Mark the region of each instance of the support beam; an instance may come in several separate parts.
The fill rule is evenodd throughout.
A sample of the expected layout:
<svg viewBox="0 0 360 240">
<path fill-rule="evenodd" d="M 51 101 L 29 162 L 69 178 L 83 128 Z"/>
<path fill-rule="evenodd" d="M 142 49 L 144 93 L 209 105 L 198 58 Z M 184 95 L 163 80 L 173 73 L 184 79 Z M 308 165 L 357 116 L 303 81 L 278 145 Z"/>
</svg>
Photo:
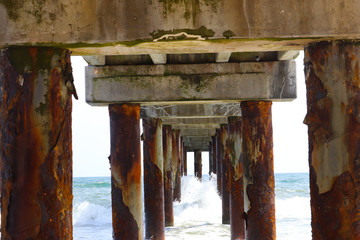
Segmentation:
<svg viewBox="0 0 360 240">
<path fill-rule="evenodd" d="M 89 65 L 98 66 L 105 65 L 106 63 L 106 56 L 104 55 L 96 55 L 94 56 L 83 56 L 83 58 Z"/>
<path fill-rule="evenodd" d="M 209 173 L 208 171 L 209 178 L 213 172 L 213 152 L 212 141 L 210 141 L 209 144 L 209 160 L 208 158 L 209 162 Z"/>
<path fill-rule="evenodd" d="M 162 104 L 166 105 L 190 103 L 208 103 L 220 101 L 238 102 L 236 101 L 256 99 L 290 101 L 296 98 L 296 66 L 294 61 L 275 61 L 273 62 L 250 62 L 234 63 L 212 64 L 185 64 L 163 65 L 134 65 L 130 66 L 126 65 L 110 66 L 90 66 L 86 67 L 86 101 L 92 105 L 104 105 L 125 102 L 141 103 L 149 105 L 157 105 Z"/>
<path fill-rule="evenodd" d="M 173 166 L 173 188 L 174 186 L 173 195 L 173 200 L 176 201 L 180 202 L 181 200 L 181 179 L 179 165 L 180 165 L 179 148 L 180 136 L 180 132 L 179 130 L 173 129 L 172 142 L 172 146 Z"/>
<path fill-rule="evenodd" d="M 179 150 L 180 166 L 180 177 L 183 177 L 183 165 L 184 167 L 183 162 L 183 138 L 180 134 Z"/>
<path fill-rule="evenodd" d="M 214 117 L 235 116 L 241 116 L 240 103 L 224 103 L 216 104 L 212 103 L 210 104 L 189 104 L 169 105 L 147 106 L 142 106 L 141 111 L 141 118 L 149 117 L 168 118 L 204 118 L 209 117 L 216 118 Z"/>
<path fill-rule="evenodd" d="M 241 140 L 241 117 L 229 117 L 228 124 L 229 139 L 228 143 L 230 163 L 230 173 L 229 177 L 230 185 L 230 218 L 231 240 L 245 239 L 245 228 L 244 207 L 243 175 L 243 162 L 241 156 L 241 149 L 242 145 Z"/>
<path fill-rule="evenodd" d="M 197 150 L 208 151 L 209 147 L 209 142 L 205 141 L 207 142 L 189 142 L 185 143 L 185 147 L 186 146 L 188 151 L 193 151 Z"/>
<path fill-rule="evenodd" d="M 202 142 L 207 143 L 205 144 L 210 145 L 211 137 L 209 136 L 193 136 L 191 137 L 184 137 L 183 140 L 184 138 L 184 143 L 185 143 Z"/>
<path fill-rule="evenodd" d="M 1 239 L 61 239 L 72 240 L 72 157 L 71 118 L 72 106 L 71 91 L 67 88 L 73 85 L 72 70 L 70 60 L 70 51 L 54 48 L 21 47 L 0 50 L 0 149 L 1 153 L 0 162 L 1 190 Z"/>
<path fill-rule="evenodd" d="M 172 118 L 164 119 L 163 122 L 164 124 L 169 125 L 175 126 L 179 126 L 186 125 L 184 126 L 191 125 L 217 125 L 227 123 L 227 117 L 220 117 L 216 118 L 209 117 L 205 118 Z"/>
<path fill-rule="evenodd" d="M 201 154 L 202 154 L 201 150 L 195 150 L 194 153 L 194 176 L 200 181 L 202 181 L 202 158 Z"/>
<path fill-rule="evenodd" d="M 163 154 L 164 162 L 163 166 L 164 168 L 163 172 L 164 174 L 164 200 L 165 222 L 165 227 L 172 226 L 174 226 L 173 202 L 173 169 L 172 146 L 172 131 L 171 126 L 167 125 L 163 125 Z"/>
<path fill-rule="evenodd" d="M 166 54 L 150 54 L 150 56 L 154 64 L 166 64 L 167 60 Z"/>
<path fill-rule="evenodd" d="M 242 151 L 244 171 L 244 210 L 246 218 L 246 240 L 269 239 L 276 239 L 275 216 L 275 200 L 274 177 L 273 150 L 272 121 L 271 108 L 272 102 L 268 101 L 254 101 L 250 102 L 241 102 L 242 116 L 242 127 L 241 131 L 242 137 Z"/>
<path fill-rule="evenodd" d="M 220 158 L 221 164 L 221 180 L 222 188 L 221 186 L 222 194 L 222 224 L 230 224 L 230 208 L 229 203 L 230 203 L 229 199 L 230 195 L 229 190 L 229 176 L 230 164 L 229 160 L 228 143 L 228 125 L 223 123 L 220 127 L 220 142 L 221 154 Z"/>
<path fill-rule="evenodd" d="M 231 54 L 231 52 L 223 52 L 221 53 L 216 53 L 215 56 L 215 61 L 218 63 L 224 63 L 229 62 Z"/>
<path fill-rule="evenodd" d="M 155 118 L 146 118 L 142 120 L 143 126 L 143 143 L 144 165 L 144 202 L 145 224 L 145 238 L 150 239 L 165 240 L 165 235 L 164 198 L 163 171 L 163 163 L 162 130 L 161 119 Z"/>
<path fill-rule="evenodd" d="M 309 155 L 312 225 L 312 239 L 360 239 L 360 207 L 359 203 L 360 167 L 359 161 L 360 147 L 360 124 L 359 113 L 360 91 L 359 80 L 360 58 L 359 41 L 336 41 L 332 42 L 321 42 L 307 46 L 305 50 L 305 70 L 307 93 L 307 115 L 304 122 L 308 125 L 309 143 Z"/>
<path fill-rule="evenodd" d="M 120 105 L 109 105 L 110 121 L 111 143 L 111 149 L 110 164 L 111 168 L 112 202 L 113 240 L 122 240 L 143 239 L 142 191 L 140 141 L 140 130 L 139 117 L 140 105 L 122 104 Z"/>
<path fill-rule="evenodd" d="M 183 136 L 193 137 L 210 136 L 214 136 L 216 132 L 216 130 L 214 129 L 200 129 L 192 128 L 190 129 L 181 129 L 180 135 Z"/>
</svg>

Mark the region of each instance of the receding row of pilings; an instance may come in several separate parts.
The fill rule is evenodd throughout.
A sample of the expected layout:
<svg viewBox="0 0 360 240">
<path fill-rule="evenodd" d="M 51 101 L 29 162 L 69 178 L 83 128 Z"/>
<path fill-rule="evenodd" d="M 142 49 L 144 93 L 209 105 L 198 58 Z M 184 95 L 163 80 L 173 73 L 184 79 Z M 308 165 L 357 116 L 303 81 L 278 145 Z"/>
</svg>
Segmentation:
<svg viewBox="0 0 360 240">
<path fill-rule="evenodd" d="M 72 78 L 69 51 L 51 48 L 26 47 L 3 49 L 0 56 L 0 135 L 1 157 L 0 162 L 1 186 L 1 239 L 72 239 L 72 153 L 71 130 L 71 94 L 76 95 Z M 304 122 L 308 125 L 311 205 L 313 239 L 360 239 L 359 193 L 360 189 L 360 112 L 360 41 L 329 41 L 310 44 L 305 51 L 305 67 L 308 112 Z M 263 101 L 241 102 L 242 118 L 229 118 L 228 127 L 222 126 L 214 137 L 212 172 L 217 172 L 219 182 L 218 186 L 223 199 L 229 196 L 229 214 L 224 211 L 223 218 L 225 222 L 230 218 L 232 238 L 259 239 L 275 239 L 274 175 L 273 170 L 271 114 L 271 102 Z M 140 144 L 139 105 L 123 104 L 109 105 L 111 132 L 111 170 L 113 229 L 113 239 L 143 239 L 143 217 Z M 185 161 L 180 157 L 181 141 L 177 131 L 164 127 L 160 132 L 161 126 L 159 119 L 144 119 L 144 198 L 146 226 L 145 238 L 164 239 L 164 226 L 173 224 L 172 201 L 181 198 L 175 190 L 181 186 L 181 175 L 186 173 Z M 169 146 L 169 137 L 179 151 L 174 158 L 162 142 Z M 165 131 L 166 138 L 159 137 Z"/>
</svg>

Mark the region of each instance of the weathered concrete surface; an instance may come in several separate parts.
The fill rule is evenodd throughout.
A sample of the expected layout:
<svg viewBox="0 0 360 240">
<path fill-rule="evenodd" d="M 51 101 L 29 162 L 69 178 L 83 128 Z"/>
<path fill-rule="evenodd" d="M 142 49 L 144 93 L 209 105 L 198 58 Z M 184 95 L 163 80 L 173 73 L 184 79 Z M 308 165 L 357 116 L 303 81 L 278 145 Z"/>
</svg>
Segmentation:
<svg viewBox="0 0 360 240">
<path fill-rule="evenodd" d="M 183 137 L 183 141 L 184 143 L 195 142 L 207 142 L 209 146 L 210 145 L 211 137 L 209 136 L 185 136 L 187 137 Z"/>
<path fill-rule="evenodd" d="M 163 125 L 163 156 L 164 162 L 163 166 L 164 180 L 164 201 L 165 221 L 165 225 L 166 227 L 170 226 L 174 226 L 173 202 L 173 169 L 172 146 L 172 130 L 171 126 L 167 125 Z"/>
<path fill-rule="evenodd" d="M 360 169 L 359 160 L 360 148 L 359 144 L 360 136 L 360 120 L 359 115 L 360 89 L 359 64 L 360 58 L 359 41 L 336 41 L 332 42 L 321 42 L 307 46 L 304 59 L 307 90 L 307 98 L 308 112 L 304 122 L 308 125 L 310 178 L 312 222 L 312 239 L 360 239 L 360 207 L 359 203 L 360 181 Z"/>
<path fill-rule="evenodd" d="M 240 103 L 225 103 L 221 104 L 199 104 L 177 105 L 151 106 L 142 106 L 141 111 L 140 117 L 158 117 L 163 119 L 166 118 L 203 118 L 210 117 L 215 118 L 213 117 L 236 116 L 241 116 Z"/>
<path fill-rule="evenodd" d="M 157 118 L 146 118 L 142 120 L 143 126 L 143 133 L 144 175 L 144 203 L 145 225 L 145 239 L 154 239 L 161 240 L 165 239 L 164 194 L 163 163 L 164 165 L 163 157 L 162 130 L 161 119 Z"/>
<path fill-rule="evenodd" d="M 242 1 L 232 0 L 200 1 L 158 1 L 136 0 L 132 1 L 98 0 L 91 0 L 74 2 L 69 0 L 55 1 L 25 1 L 15 0 L 11 1 L 3 0 L 0 5 L 0 46 L 8 44 L 36 44 L 61 45 L 83 55 L 114 54 L 127 54 L 181 52 L 191 51 L 200 52 L 259 51 L 303 49 L 304 45 L 316 38 L 360 38 L 360 21 L 358 14 L 360 7 L 356 0 L 345 1 L 341 0 L 315 0 L 310 2 L 265 0 Z M 189 41 L 173 41 L 177 39 Z"/>
<path fill-rule="evenodd" d="M 272 62 L 253 62 L 231 63 L 203 64 L 146 65 L 133 65 L 129 66 L 125 65 L 111 66 L 90 66 L 86 67 L 86 101 L 92 105 L 103 105 L 122 102 L 132 102 L 153 105 L 162 105 L 182 104 L 192 102 L 202 103 L 206 102 L 252 100 L 256 99 L 289 101 L 296 98 L 296 66 L 294 61 L 276 61 Z"/>
<path fill-rule="evenodd" d="M 186 125 L 217 125 L 227 123 L 227 117 L 220 117 L 216 118 L 208 117 L 206 118 L 171 118 L 163 119 L 163 124 L 170 125 L 172 125 L 174 129 L 175 128 L 179 126 Z"/>
<path fill-rule="evenodd" d="M 202 155 L 201 157 L 202 151 L 200 150 L 195 150 L 194 153 L 194 174 L 196 178 L 200 181 L 202 181 Z"/>
<path fill-rule="evenodd" d="M 196 151 L 194 150 L 208 151 L 210 144 L 209 146 L 209 142 L 205 141 L 207 142 L 189 142 L 185 143 L 185 145 L 188 151 Z"/>
<path fill-rule="evenodd" d="M 71 118 L 72 104 L 71 93 L 68 89 L 68 85 L 72 86 L 73 79 L 69 51 L 53 48 L 13 48 L 0 50 L 0 164 L 1 186 L 1 239 L 72 239 L 72 155 Z"/>
<path fill-rule="evenodd" d="M 172 146 L 173 166 L 173 200 L 176 201 L 180 202 L 181 200 L 181 185 L 180 166 L 179 146 L 180 144 L 180 130 L 173 129 L 172 138 Z"/>
<path fill-rule="evenodd" d="M 228 124 L 228 144 L 230 163 L 230 171 L 229 175 L 230 187 L 230 220 L 231 238 L 232 240 L 245 239 L 245 228 L 244 207 L 243 174 L 243 162 L 241 156 L 241 149 L 242 145 L 241 138 L 241 117 L 229 117 Z"/>
<path fill-rule="evenodd" d="M 267 101 L 254 101 L 250 102 L 241 102 L 242 116 L 242 127 L 241 131 L 242 139 L 242 156 L 244 171 L 244 209 L 246 224 L 246 240 L 271 239 L 276 239 L 275 212 L 275 191 L 273 153 L 272 121 L 271 108 L 272 103 Z"/>
<path fill-rule="evenodd" d="M 140 127 L 139 121 L 140 105 L 123 104 L 119 105 L 109 105 L 110 120 L 111 154 L 110 158 L 112 194 L 112 208 L 113 240 L 124 240 L 143 239 L 143 220 L 141 172 Z"/>
<path fill-rule="evenodd" d="M 222 224 L 230 224 L 230 205 L 229 207 L 230 201 L 229 181 L 230 163 L 229 157 L 228 140 L 228 125 L 226 124 L 221 124 L 220 129 L 220 144 L 221 152 L 220 159 L 219 159 L 221 163 L 221 184 L 222 184 L 221 188 L 222 194 L 221 193 L 222 199 Z"/>
</svg>

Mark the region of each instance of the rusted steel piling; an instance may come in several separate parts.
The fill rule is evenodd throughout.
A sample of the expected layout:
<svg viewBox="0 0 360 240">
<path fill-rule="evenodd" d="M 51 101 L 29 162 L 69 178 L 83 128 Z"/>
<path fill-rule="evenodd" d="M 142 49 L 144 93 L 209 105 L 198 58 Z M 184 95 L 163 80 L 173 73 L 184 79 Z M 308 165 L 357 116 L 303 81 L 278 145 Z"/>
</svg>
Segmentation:
<svg viewBox="0 0 360 240">
<path fill-rule="evenodd" d="M 72 101 L 71 96 L 74 91 L 73 84 L 72 70 L 70 60 L 70 52 L 66 50 L 53 48 L 21 47 L 0 50 L 0 147 L 1 153 L 0 164 L 1 186 L 1 239 L 72 239 L 72 152 L 71 121 Z"/>
<path fill-rule="evenodd" d="M 181 177 L 184 176 L 184 171 L 183 156 L 183 138 L 181 135 L 179 145 L 179 158 L 180 162 L 179 160 L 180 164 L 179 166 L 180 170 L 180 175 Z"/>
<path fill-rule="evenodd" d="M 144 202 L 145 224 L 145 238 L 148 239 L 161 240 L 165 239 L 165 235 L 164 198 L 163 171 L 163 163 L 162 130 L 161 119 L 157 118 L 142 118 L 143 126 L 143 133 L 144 175 Z"/>
<path fill-rule="evenodd" d="M 312 223 L 312 239 L 360 239 L 360 163 L 359 159 L 360 151 L 360 41 L 334 41 L 332 42 L 321 42 L 308 45 L 305 50 L 305 69 L 307 93 L 307 115 L 304 122 L 308 125 L 310 180 Z"/>
<path fill-rule="evenodd" d="M 194 173 L 196 178 L 200 181 L 202 181 L 202 155 L 201 157 L 202 151 L 200 150 L 195 150 L 194 153 Z"/>
<path fill-rule="evenodd" d="M 173 195 L 173 200 L 176 201 L 181 201 L 181 185 L 180 166 L 179 168 L 180 163 L 179 150 L 180 134 L 180 130 L 174 129 L 173 128 L 172 142 L 172 146 L 173 166 L 173 184 L 174 188 Z"/>
<path fill-rule="evenodd" d="M 242 117 L 242 127 L 241 131 L 242 139 L 242 155 L 244 171 L 244 208 L 246 223 L 246 239 L 250 240 L 267 239 L 276 239 L 275 216 L 275 204 L 274 181 L 273 150 L 272 123 L 271 106 L 273 102 L 267 101 L 250 101 L 241 103 Z"/>
<path fill-rule="evenodd" d="M 216 136 L 213 136 L 211 137 L 212 141 L 212 165 L 213 169 L 212 167 L 212 171 L 215 175 L 217 173 L 216 166 L 217 168 L 216 163 L 216 150 L 217 152 L 216 148 L 217 144 L 216 146 Z"/>
<path fill-rule="evenodd" d="M 211 176 L 211 175 L 213 172 L 213 161 L 212 163 L 213 157 L 213 152 L 212 143 L 210 140 L 209 145 L 209 171 L 208 173 L 210 178 Z"/>
<path fill-rule="evenodd" d="M 220 127 L 220 133 L 221 157 L 220 155 L 221 166 L 222 172 L 221 170 L 222 196 L 222 224 L 230 224 L 230 218 L 229 199 L 230 195 L 229 194 L 229 174 L 230 166 L 228 150 L 228 125 L 226 124 L 221 124 Z"/>
<path fill-rule="evenodd" d="M 187 148 L 183 143 L 183 155 L 184 171 L 184 176 L 187 176 Z"/>
<path fill-rule="evenodd" d="M 220 129 L 216 129 L 216 160 L 217 178 L 217 189 L 220 196 L 222 196 L 222 185 L 221 181 L 222 169 L 221 164 L 222 166 L 221 155 L 222 157 L 221 150 L 220 133 Z"/>
<path fill-rule="evenodd" d="M 166 227 L 170 226 L 174 226 L 173 202 L 173 170 L 172 147 L 172 130 L 171 126 L 167 125 L 163 125 L 163 156 L 164 162 L 163 166 L 164 180 L 164 203 L 165 221 L 165 225 Z"/>
<path fill-rule="evenodd" d="M 117 105 L 109 105 L 110 122 L 111 150 L 110 162 L 111 170 L 112 202 L 113 240 L 124 240 L 143 239 L 142 195 L 141 174 L 140 136 L 140 129 L 139 120 L 140 106 L 135 104 L 121 104 Z"/>
<path fill-rule="evenodd" d="M 230 182 L 230 217 L 231 239 L 234 240 L 241 239 L 245 239 L 245 221 L 243 211 L 244 213 L 244 203 L 243 180 L 243 163 L 241 157 L 241 123 L 241 117 L 228 117 L 228 144 L 230 163 L 230 174 L 229 178 Z"/>
</svg>

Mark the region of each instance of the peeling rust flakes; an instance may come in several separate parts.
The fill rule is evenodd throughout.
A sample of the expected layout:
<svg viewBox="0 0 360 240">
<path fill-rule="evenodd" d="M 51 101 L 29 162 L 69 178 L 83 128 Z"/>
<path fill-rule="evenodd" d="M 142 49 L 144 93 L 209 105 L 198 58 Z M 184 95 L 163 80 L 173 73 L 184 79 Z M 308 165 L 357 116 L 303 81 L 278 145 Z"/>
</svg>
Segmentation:
<svg viewBox="0 0 360 240">
<path fill-rule="evenodd" d="M 358 196 L 360 189 L 360 163 L 359 159 L 360 153 L 360 130 L 359 103 L 360 99 L 359 78 L 359 63 L 360 53 L 358 41 L 335 41 L 331 42 L 322 42 L 311 44 L 305 50 L 306 60 L 313 68 L 305 68 L 308 104 L 308 111 L 306 122 L 309 128 L 309 159 L 313 239 L 360 239 L 360 215 L 356 214 L 360 209 L 360 200 Z M 335 145 L 328 145 L 329 137 L 336 131 L 338 136 L 345 136 Z M 343 156 L 340 160 L 336 155 L 327 156 L 322 150 L 326 145 L 326 151 L 330 153 L 337 147 Z M 341 161 L 338 168 L 329 170 L 326 166 L 335 165 Z M 324 175 L 332 177 L 324 179 Z M 315 98 L 322 95 L 323 99 Z M 324 189 L 324 185 L 329 187 Z"/>
<path fill-rule="evenodd" d="M 166 125 L 168 126 L 163 126 L 163 134 L 164 168 L 164 199 L 165 221 L 165 226 L 173 226 L 174 224 L 173 205 L 173 170 L 172 147 L 172 130 L 171 126 Z"/>
<path fill-rule="evenodd" d="M 246 210 L 246 222 L 247 224 L 246 239 L 275 239 L 276 234 L 275 225 L 275 203 L 274 180 L 273 157 L 272 123 L 271 118 L 271 102 L 259 101 L 255 102 L 241 102 L 242 116 L 242 156 L 244 169 L 245 193 L 251 207 Z"/>
<path fill-rule="evenodd" d="M 71 96 L 63 93 L 59 90 L 67 79 L 63 77 L 55 78 L 48 76 L 51 85 L 41 86 L 37 81 L 38 73 L 51 73 L 55 68 L 40 61 L 45 56 L 49 57 L 56 56 L 63 58 L 68 51 L 49 48 L 23 48 L 17 49 L 5 49 L 1 51 L 0 70 L 1 97 L 0 102 L 0 124 L 1 128 L 0 141 L 2 156 L 0 163 L 0 168 L 2 179 L 1 193 L 2 211 L 1 234 L 4 239 L 72 239 L 72 164 L 71 121 Z M 33 103 L 36 88 L 44 88 L 46 98 L 45 107 L 50 110 L 39 115 Z M 25 64 L 15 64 L 25 58 L 30 60 L 31 69 Z M 63 99 L 65 104 L 61 105 L 54 103 L 52 96 Z M 61 115 L 52 113 L 61 112 Z"/>
<path fill-rule="evenodd" d="M 176 201 L 180 202 L 181 200 L 181 186 L 180 167 L 179 147 L 180 135 L 180 130 L 174 130 L 176 129 L 173 130 L 172 143 L 173 165 L 173 173 L 174 177 L 173 181 L 174 187 L 173 195 L 174 201 Z"/>
<path fill-rule="evenodd" d="M 228 146 L 228 125 L 226 124 L 221 124 L 220 127 L 220 133 L 221 151 L 220 162 L 221 160 L 221 165 L 222 171 L 221 169 L 222 197 L 222 223 L 225 224 L 229 224 L 230 222 L 229 198 L 229 187 L 230 189 L 229 180 L 229 176 L 230 164 Z"/>
</svg>

